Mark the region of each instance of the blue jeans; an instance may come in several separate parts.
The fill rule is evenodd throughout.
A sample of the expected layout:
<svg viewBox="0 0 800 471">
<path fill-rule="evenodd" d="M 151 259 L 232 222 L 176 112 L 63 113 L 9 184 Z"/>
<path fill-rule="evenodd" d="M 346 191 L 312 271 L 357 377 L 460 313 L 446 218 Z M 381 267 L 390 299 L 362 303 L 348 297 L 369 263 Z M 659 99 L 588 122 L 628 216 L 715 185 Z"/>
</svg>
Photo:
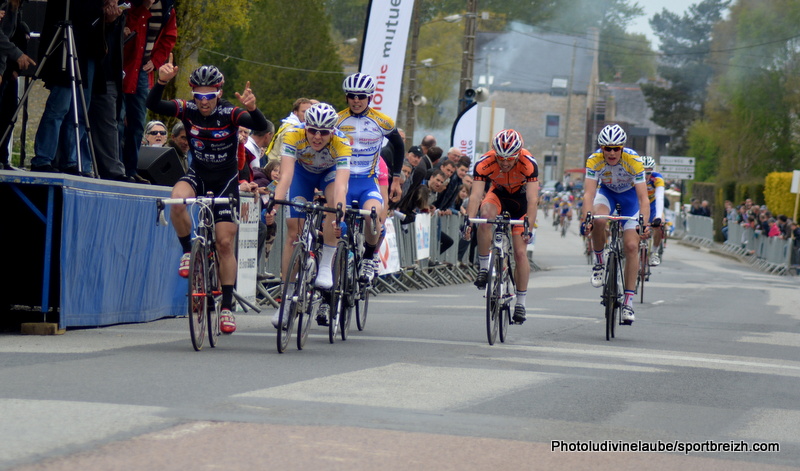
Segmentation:
<svg viewBox="0 0 800 471">
<path fill-rule="evenodd" d="M 148 73 L 140 70 L 135 93 L 125 93 L 123 103 L 123 111 L 126 122 L 121 140 L 123 143 L 123 161 L 127 176 L 133 176 L 137 174 L 138 155 L 142 140 L 146 123 L 145 122 L 147 110 L 146 107 L 146 100 L 149 93 L 149 82 Z"/>
<path fill-rule="evenodd" d="M 77 151 L 74 126 L 71 87 L 54 86 L 50 91 L 35 138 L 34 147 L 35 156 L 31 161 L 31 166 L 53 165 L 57 156 L 61 155 L 63 159 L 60 163 L 60 167 L 64 168 L 77 166 Z M 85 113 L 81 105 L 78 111 L 78 119 L 81 147 L 81 153 L 82 171 L 87 173 L 92 171 L 92 165 L 86 132 Z M 83 80 L 85 99 L 88 108 L 91 96 L 92 78 L 94 74 L 94 61 L 89 61 L 87 69 L 88 78 Z M 76 90 L 78 95 L 80 101 L 80 90 Z"/>
</svg>

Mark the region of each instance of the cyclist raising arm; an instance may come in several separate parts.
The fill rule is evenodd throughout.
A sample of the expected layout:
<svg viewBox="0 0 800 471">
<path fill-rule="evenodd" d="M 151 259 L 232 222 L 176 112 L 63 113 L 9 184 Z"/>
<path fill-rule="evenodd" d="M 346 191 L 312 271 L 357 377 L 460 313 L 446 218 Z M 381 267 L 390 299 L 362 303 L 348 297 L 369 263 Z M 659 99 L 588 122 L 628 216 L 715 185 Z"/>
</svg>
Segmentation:
<svg viewBox="0 0 800 471">
<path fill-rule="evenodd" d="M 385 136 L 393 148 L 393 161 L 388 163 L 393 178 L 389 192 L 390 199 L 395 200 L 401 196 L 400 175 L 405 154 L 403 141 L 392 119 L 384 114 L 370 107 L 371 98 L 377 86 L 374 78 L 365 74 L 357 73 L 344 78 L 343 87 L 346 97 L 348 108 L 339 112 L 338 128 L 348 136 L 352 149 L 349 186 L 347 196 L 347 202 L 357 200 L 361 209 L 370 210 L 374 207 L 379 215 L 383 213 L 383 205 L 389 202 L 383 200 L 377 181 L 377 174 L 383 140 Z M 367 216 L 365 227 L 364 253 L 358 277 L 364 282 L 371 281 L 375 274 L 376 263 L 373 259 L 382 230 L 380 221 L 373 221 Z M 373 235 L 372 224 L 376 224 L 376 230 Z"/>
<path fill-rule="evenodd" d="M 660 227 L 664 222 L 664 211 L 665 183 L 661 174 L 655 171 L 655 161 L 652 157 L 644 156 L 642 158 L 645 171 L 645 177 L 650 205 L 650 222 L 653 227 Z M 649 264 L 655 266 L 660 265 L 660 258 L 657 248 L 661 244 L 662 238 L 662 230 L 655 230 L 653 233 L 653 250 L 650 257 Z"/>
<path fill-rule="evenodd" d="M 475 218 L 479 210 L 481 218 L 492 219 L 503 212 L 508 212 L 512 219 L 522 219 L 527 215 L 531 227 L 536 222 L 539 189 L 538 178 L 538 165 L 530 153 L 522 148 L 523 140 L 520 134 L 512 129 L 500 131 L 493 139 L 492 144 L 493 149 L 479 158 L 475 165 L 474 178 L 467 210 L 468 217 Z M 530 233 L 524 233 L 523 226 L 515 226 L 512 230 L 512 243 L 516 265 L 514 276 L 516 283 L 516 303 L 513 316 L 514 322 L 521 323 L 527 318 L 525 305 L 530 266 L 527 257 L 527 245 L 530 239 Z M 483 223 L 477 229 L 479 260 L 480 269 L 474 284 L 480 289 L 484 289 L 487 284 L 489 252 L 492 239 L 492 225 Z M 471 237 L 471 227 L 467 226 L 465 236 L 467 240 Z M 492 183 L 486 194 L 486 181 Z"/>
<path fill-rule="evenodd" d="M 189 80 L 193 95 L 193 100 L 161 100 L 165 85 L 176 76 L 178 68 L 172 64 L 172 53 L 169 60 L 159 68 L 158 81 L 151 90 L 147 99 L 148 108 L 158 114 L 178 117 L 183 123 L 189 139 L 191 162 L 188 172 L 172 188 L 172 198 L 190 198 L 211 192 L 216 196 L 239 196 L 238 177 L 238 129 L 239 125 L 255 130 L 266 130 L 268 125 L 266 119 L 256 106 L 256 100 L 248 81 L 243 94 L 235 93 L 244 108 L 240 108 L 221 98 L 224 76 L 215 66 L 202 66 L 192 72 Z M 215 205 L 214 214 L 222 293 L 220 321 L 220 330 L 224 333 L 233 333 L 236 329 L 235 319 L 231 312 L 233 292 L 237 268 L 233 245 L 237 227 L 229 205 Z M 181 259 L 179 272 L 182 277 L 188 277 L 191 242 L 191 219 L 184 205 L 172 205 L 170 209 L 171 219 L 184 253 Z"/>
<path fill-rule="evenodd" d="M 641 212 L 644 221 L 648 221 L 650 209 L 642 161 L 634 150 L 623 147 L 627 139 L 626 133 L 619 125 L 613 124 L 603 128 L 597 138 L 601 148 L 587 159 L 584 187 L 584 204 L 582 210 L 582 222 L 588 211 L 592 211 L 593 215 L 609 215 L 616 206 L 620 205 L 620 216 L 628 216 L 637 218 Z M 634 320 L 633 299 L 637 279 L 639 235 L 636 231 L 637 221 L 626 221 L 623 227 L 623 242 L 626 262 L 625 271 L 624 303 L 620 316 L 623 323 L 630 325 Z M 582 233 L 591 232 L 596 261 L 592 271 L 591 284 L 595 287 L 603 286 L 604 270 L 603 250 L 606 240 L 606 221 L 598 218 L 592 225 L 597 227 L 582 227 Z M 641 237 L 647 237 L 650 231 L 646 225 L 642 230 Z"/>
</svg>

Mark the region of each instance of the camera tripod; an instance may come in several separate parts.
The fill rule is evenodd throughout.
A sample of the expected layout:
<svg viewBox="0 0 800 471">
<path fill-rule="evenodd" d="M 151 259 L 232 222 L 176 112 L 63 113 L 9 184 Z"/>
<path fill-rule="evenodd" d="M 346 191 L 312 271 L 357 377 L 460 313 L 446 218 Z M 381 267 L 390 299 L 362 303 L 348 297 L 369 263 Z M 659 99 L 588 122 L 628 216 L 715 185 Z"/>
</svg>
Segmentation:
<svg viewBox="0 0 800 471">
<path fill-rule="evenodd" d="M 12 126 L 25 103 L 35 81 L 40 79 L 40 75 L 45 65 L 57 48 L 62 47 L 62 57 L 61 70 L 69 71 L 71 94 L 71 111 L 74 130 L 77 160 L 77 168 L 80 175 L 84 173 L 81 151 L 81 134 L 78 103 L 83 114 L 85 131 L 88 139 L 88 146 L 93 168 L 97 169 L 92 137 L 82 79 L 76 51 L 73 24 L 66 19 L 58 23 L 58 28 L 44 55 L 41 59 L 33 77 L 33 81 L 27 86 L 7 127 L 0 142 L 4 141 L 12 130 Z M 69 18 L 70 2 L 66 2 L 65 16 Z"/>
</svg>

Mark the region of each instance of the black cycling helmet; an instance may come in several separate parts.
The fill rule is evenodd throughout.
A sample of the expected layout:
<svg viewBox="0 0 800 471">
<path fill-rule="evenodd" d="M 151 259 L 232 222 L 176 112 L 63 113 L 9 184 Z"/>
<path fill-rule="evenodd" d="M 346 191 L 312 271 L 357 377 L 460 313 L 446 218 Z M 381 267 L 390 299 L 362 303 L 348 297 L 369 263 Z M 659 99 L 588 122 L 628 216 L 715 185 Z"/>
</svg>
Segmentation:
<svg viewBox="0 0 800 471">
<path fill-rule="evenodd" d="M 189 79 L 189 83 L 192 88 L 199 87 L 210 87 L 221 88 L 224 83 L 224 77 L 218 68 L 212 65 L 203 65 L 192 72 L 192 73 Z"/>
</svg>

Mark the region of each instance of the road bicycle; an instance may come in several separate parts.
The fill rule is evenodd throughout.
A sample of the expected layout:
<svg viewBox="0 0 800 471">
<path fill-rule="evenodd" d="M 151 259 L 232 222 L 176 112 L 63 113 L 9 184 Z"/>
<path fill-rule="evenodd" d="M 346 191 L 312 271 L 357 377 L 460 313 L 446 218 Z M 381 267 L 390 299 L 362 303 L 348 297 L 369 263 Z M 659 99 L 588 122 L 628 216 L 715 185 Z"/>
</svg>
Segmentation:
<svg viewBox="0 0 800 471">
<path fill-rule="evenodd" d="M 606 329 L 606 338 L 609 342 L 615 335 L 615 327 L 623 304 L 624 288 L 624 270 L 625 264 L 622 237 L 624 223 L 633 220 L 638 221 L 640 227 L 643 227 L 643 220 L 641 215 L 637 218 L 628 216 L 602 215 L 594 215 L 590 212 L 586 213 L 585 225 L 591 225 L 594 219 L 604 219 L 608 220 L 607 228 L 610 234 L 606 246 L 607 256 L 601 304 L 605 307 Z M 620 213 L 620 208 L 617 204 L 616 213 Z M 620 325 L 623 323 L 620 318 Z"/>
<path fill-rule="evenodd" d="M 290 205 L 305 213 L 306 217 L 298 241 L 295 242 L 283 288 L 277 333 L 277 349 L 279 353 L 284 353 L 289 344 L 294 326 L 298 326 L 296 343 L 298 350 L 303 350 L 310 326 L 324 300 L 322 291 L 314 286 L 318 270 L 318 265 L 323 245 L 322 230 L 324 212 L 339 214 L 339 210 L 311 202 L 276 200 L 270 196 L 267 203 L 267 208 L 269 212 L 274 204 Z"/>
<path fill-rule="evenodd" d="M 329 326 L 329 340 L 332 344 L 336 336 L 337 325 L 342 340 L 346 340 L 349 333 L 353 310 L 355 310 L 356 323 L 359 331 L 363 331 L 366 323 L 370 295 L 371 281 L 361 281 L 358 276 L 358 268 L 362 260 L 364 248 L 364 217 L 369 216 L 373 221 L 377 220 L 377 213 L 374 207 L 371 211 L 357 208 L 357 202 L 353 201 L 352 206 L 344 209 L 344 219 L 346 230 L 338 244 L 333 266 L 334 270 L 334 283 L 331 294 Z M 373 235 L 377 234 L 377 227 L 373 225 Z"/>
<path fill-rule="evenodd" d="M 490 224 L 494 225 L 493 243 L 489 255 L 487 283 L 485 288 L 487 337 L 489 345 L 494 345 L 499 330 L 501 343 L 506 341 L 509 325 L 516 324 L 512 318 L 512 302 L 515 298 L 515 283 L 511 261 L 512 247 L 511 229 L 513 225 L 523 225 L 525 234 L 530 230 L 527 216 L 522 220 L 512 220 L 506 212 L 492 220 L 481 218 L 469 218 L 465 216 L 461 229 L 462 236 L 470 224 Z"/>
<path fill-rule="evenodd" d="M 563 238 L 566 236 L 568 228 L 570 224 L 571 220 L 571 216 L 565 215 L 563 215 L 561 219 L 561 237 Z"/>
<path fill-rule="evenodd" d="M 197 219 L 191 251 L 188 281 L 188 313 L 192 345 L 196 351 L 200 351 L 203 346 L 206 330 L 208 330 L 209 346 L 216 347 L 220 332 L 219 320 L 221 288 L 219 274 L 218 257 L 215 241 L 213 206 L 219 204 L 229 204 L 234 215 L 234 222 L 238 219 L 236 215 L 238 207 L 237 199 L 232 198 L 216 197 L 210 192 L 205 196 L 190 198 L 163 198 L 156 200 L 158 224 L 166 226 L 167 222 L 164 216 L 165 206 L 169 204 L 182 204 L 191 206 L 190 214 L 197 208 Z"/>
</svg>

